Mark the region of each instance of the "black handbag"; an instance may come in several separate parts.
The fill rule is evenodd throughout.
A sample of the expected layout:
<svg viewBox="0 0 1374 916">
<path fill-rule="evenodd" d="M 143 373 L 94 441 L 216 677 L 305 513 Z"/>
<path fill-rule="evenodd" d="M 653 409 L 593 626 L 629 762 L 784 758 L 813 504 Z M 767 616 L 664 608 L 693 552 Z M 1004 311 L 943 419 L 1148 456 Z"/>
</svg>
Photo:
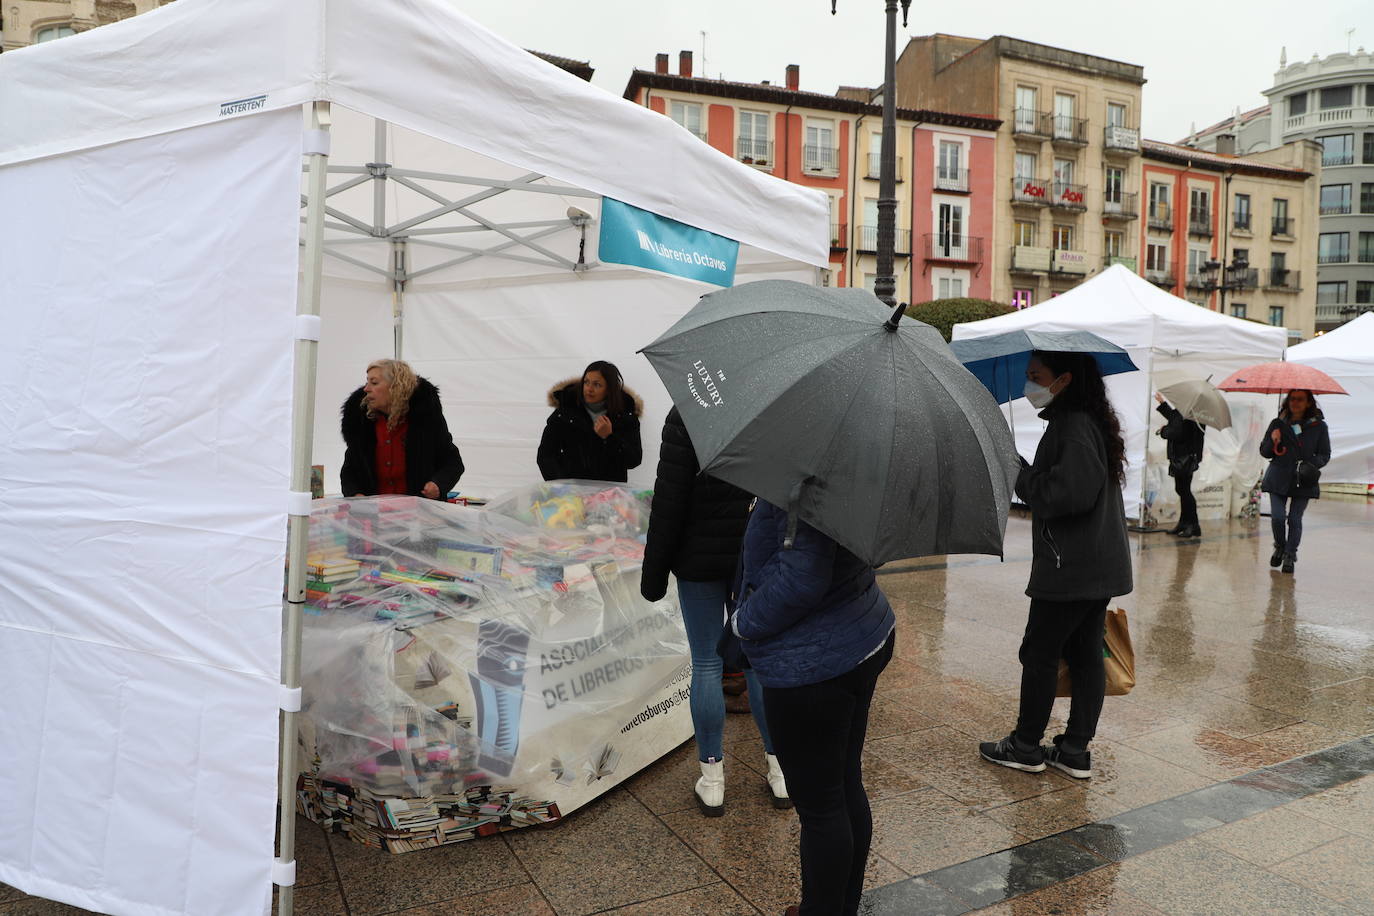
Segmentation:
<svg viewBox="0 0 1374 916">
<path fill-rule="evenodd" d="M 1310 488 L 1318 485 L 1321 473 L 1320 468 L 1305 460 L 1300 460 L 1296 464 L 1294 477 L 1297 488 Z"/>
<path fill-rule="evenodd" d="M 1191 475 L 1197 471 L 1200 465 L 1200 460 L 1196 455 L 1192 454 L 1176 457 L 1169 459 L 1169 475 L 1174 476 Z"/>
</svg>

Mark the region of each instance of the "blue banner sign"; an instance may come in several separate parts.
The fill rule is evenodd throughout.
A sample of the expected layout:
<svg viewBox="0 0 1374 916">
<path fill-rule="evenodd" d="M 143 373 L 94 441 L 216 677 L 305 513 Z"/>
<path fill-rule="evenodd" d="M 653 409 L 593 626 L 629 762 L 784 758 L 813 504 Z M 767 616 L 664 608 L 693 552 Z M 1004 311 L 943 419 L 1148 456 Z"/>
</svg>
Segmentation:
<svg viewBox="0 0 1374 916">
<path fill-rule="evenodd" d="M 603 262 L 617 263 L 675 275 L 723 287 L 731 287 L 733 283 L 739 245 L 737 241 L 669 219 L 610 198 L 602 198 L 598 258 Z"/>
</svg>

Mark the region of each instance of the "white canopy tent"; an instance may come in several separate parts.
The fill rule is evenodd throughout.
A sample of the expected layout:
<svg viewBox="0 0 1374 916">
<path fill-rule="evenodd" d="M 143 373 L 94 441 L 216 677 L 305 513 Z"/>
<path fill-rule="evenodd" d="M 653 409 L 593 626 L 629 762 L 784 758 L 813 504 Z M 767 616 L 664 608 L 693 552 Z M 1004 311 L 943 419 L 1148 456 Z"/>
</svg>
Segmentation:
<svg viewBox="0 0 1374 916">
<path fill-rule="evenodd" d="M 1163 441 L 1151 433 L 1164 422 L 1154 411 L 1153 392 L 1171 380 L 1184 376 L 1220 380 L 1230 372 L 1247 365 L 1280 357 L 1286 341 L 1286 331 L 1218 314 L 1171 295 L 1121 265 L 1115 265 L 1081 285 L 1042 304 L 1004 316 L 954 326 L 953 339 L 965 339 L 1022 329 L 1091 331 L 1126 350 L 1140 371 L 1109 376 L 1106 387 L 1121 421 L 1129 464 L 1125 488 L 1127 513 L 1144 522 L 1150 521 L 1157 505 L 1170 503 L 1172 495 L 1165 469 Z M 1208 431 L 1205 462 L 1194 485 L 1195 491 L 1212 476 L 1229 479 L 1234 472 L 1250 476 L 1258 464 L 1250 455 L 1263 427 L 1258 413 L 1245 407 L 1251 399 L 1256 412 L 1260 402 L 1252 396 L 1229 397 L 1236 427 L 1222 434 Z M 1020 398 L 1008 406 L 1021 454 L 1032 457 L 1044 425 L 1028 402 Z"/>
<path fill-rule="evenodd" d="M 0 741 L 0 883 L 104 912 L 217 914 L 265 911 L 273 879 L 290 909 L 294 727 L 302 563 L 294 562 L 282 613 L 282 561 L 303 553 L 312 439 L 337 474 L 336 409 L 370 358 L 401 350 L 440 385 L 473 479 L 493 486 L 530 478 L 547 385 L 596 357 L 616 360 L 651 394 L 630 354 L 688 308 L 704 288 L 663 276 L 597 265 L 594 233 L 601 195 L 740 241 L 740 275 L 812 279 L 827 259 L 828 215 L 824 195 L 775 180 L 714 151 L 663 117 L 602 92 L 487 32 L 442 0 L 307 0 L 184 0 L 134 19 L 0 57 L 0 304 L 12 331 L 0 343 L 0 364 L 10 395 L 0 407 L 0 523 L 9 562 L 0 589 L 0 688 L 7 696 Z M 279 706 L 284 714 L 282 861 L 272 862 Z M 652 398 L 645 424 L 649 474 L 656 441 Z M 301 151 L 310 165 L 302 197 Z"/>
<path fill-rule="evenodd" d="M 1335 379 L 1349 392 L 1349 396 L 1333 395 L 1318 397 L 1330 431 L 1333 458 L 1323 471 L 1323 484 L 1351 483 L 1374 487 L 1374 313 L 1368 312 L 1334 330 L 1288 349 L 1286 359 L 1322 370 Z"/>
</svg>

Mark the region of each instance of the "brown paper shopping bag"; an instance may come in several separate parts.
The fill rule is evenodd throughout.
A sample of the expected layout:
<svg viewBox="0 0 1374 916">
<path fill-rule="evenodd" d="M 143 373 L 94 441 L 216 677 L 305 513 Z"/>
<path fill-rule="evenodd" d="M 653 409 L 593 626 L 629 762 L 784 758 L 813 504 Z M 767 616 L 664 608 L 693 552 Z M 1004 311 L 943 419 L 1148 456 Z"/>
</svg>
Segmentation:
<svg viewBox="0 0 1374 916">
<path fill-rule="evenodd" d="M 1126 612 L 1122 608 L 1108 610 L 1106 617 L 1103 648 L 1106 677 L 1106 695 L 1117 696 L 1128 694 L 1135 685 L 1135 660 L 1129 632 Z M 1071 696 L 1071 682 L 1067 664 L 1060 659 L 1056 696 L 1065 697 Z"/>
</svg>

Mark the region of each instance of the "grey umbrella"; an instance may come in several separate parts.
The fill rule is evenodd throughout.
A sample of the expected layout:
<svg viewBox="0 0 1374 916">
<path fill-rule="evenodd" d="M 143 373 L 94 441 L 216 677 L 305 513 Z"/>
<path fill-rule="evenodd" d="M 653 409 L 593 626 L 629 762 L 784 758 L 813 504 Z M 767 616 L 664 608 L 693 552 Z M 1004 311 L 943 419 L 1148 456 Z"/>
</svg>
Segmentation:
<svg viewBox="0 0 1374 916">
<path fill-rule="evenodd" d="M 918 321 L 891 322 L 885 305 L 866 290 L 816 288 L 791 281 L 768 279 L 709 294 L 662 336 L 643 349 L 680 410 L 704 470 L 791 511 L 869 563 L 946 553 L 1001 554 L 1008 508 L 1019 461 L 1008 427 L 989 391 L 961 366 L 936 330 Z"/>
</svg>

